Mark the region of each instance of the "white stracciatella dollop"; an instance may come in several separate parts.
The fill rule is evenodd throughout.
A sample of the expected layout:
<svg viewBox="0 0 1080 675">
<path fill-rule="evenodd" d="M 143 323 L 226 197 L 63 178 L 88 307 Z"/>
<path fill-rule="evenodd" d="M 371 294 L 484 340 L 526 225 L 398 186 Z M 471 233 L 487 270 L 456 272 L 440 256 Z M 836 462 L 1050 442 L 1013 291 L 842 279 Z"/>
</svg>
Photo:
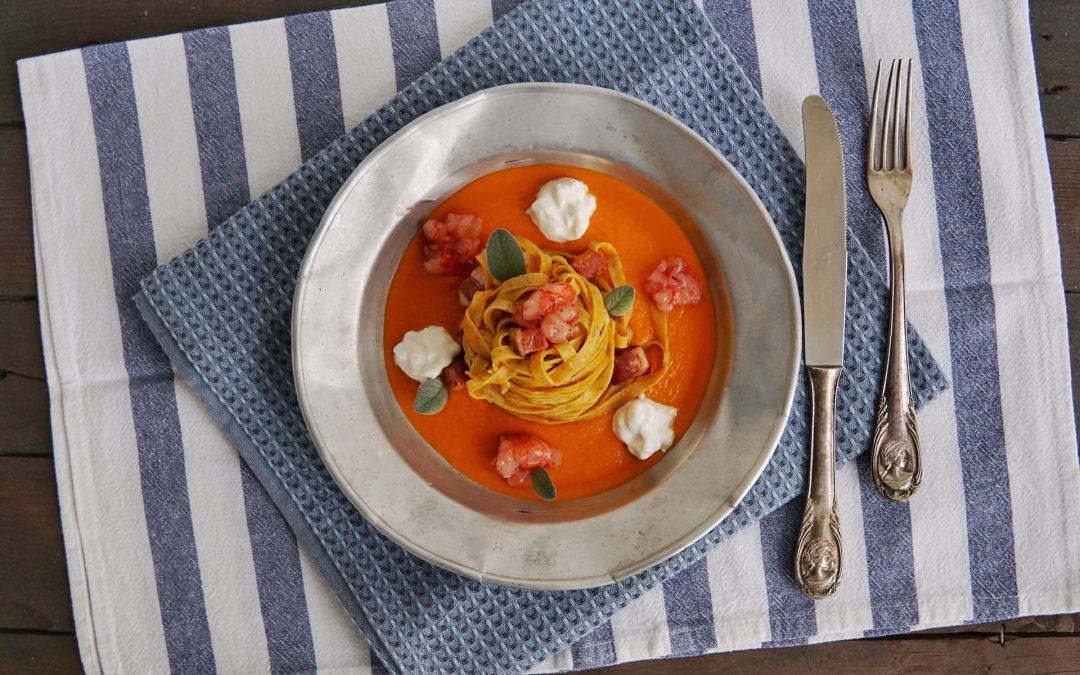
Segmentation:
<svg viewBox="0 0 1080 675">
<path fill-rule="evenodd" d="M 613 430 L 620 440 L 625 443 L 631 453 L 640 460 L 645 460 L 658 450 L 665 451 L 674 443 L 674 432 L 673 425 L 677 412 L 677 408 L 661 404 L 642 395 L 637 398 L 621 406 L 615 414 L 613 420 Z"/>
<path fill-rule="evenodd" d="M 597 204 L 595 196 L 590 193 L 587 185 L 580 180 L 565 177 L 550 181 L 541 187 L 527 213 L 546 238 L 555 242 L 565 242 L 580 239 L 585 233 Z"/>
<path fill-rule="evenodd" d="M 438 378 L 441 373 L 461 351 L 461 347 L 452 337 L 446 329 L 440 326 L 430 326 L 418 331 L 408 331 L 393 350 L 395 364 L 411 378 L 421 382 L 429 378 Z"/>
</svg>

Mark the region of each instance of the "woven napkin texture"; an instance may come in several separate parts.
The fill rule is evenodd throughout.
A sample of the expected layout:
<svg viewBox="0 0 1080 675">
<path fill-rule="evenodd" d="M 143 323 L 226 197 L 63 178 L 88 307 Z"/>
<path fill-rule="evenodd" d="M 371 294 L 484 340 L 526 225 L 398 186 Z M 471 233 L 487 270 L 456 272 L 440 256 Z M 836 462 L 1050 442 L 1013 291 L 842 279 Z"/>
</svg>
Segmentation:
<svg viewBox="0 0 1080 675">
<path fill-rule="evenodd" d="M 772 216 L 799 276 L 803 209 L 803 164 L 768 114 L 756 90 L 690 0 L 592 0 L 586 3 L 537 0 L 520 5 L 450 58 L 418 78 L 370 118 L 320 152 L 289 178 L 215 228 L 206 239 L 144 279 L 136 299 L 143 316 L 171 358 L 231 437 L 388 669 L 406 672 L 485 672 L 524 669 L 587 634 L 616 610 L 694 562 L 719 541 L 800 494 L 805 475 L 808 402 L 805 381 L 801 376 L 790 420 L 775 455 L 746 499 L 720 526 L 673 559 L 622 582 L 595 589 L 570 592 L 535 592 L 481 584 L 429 565 L 382 537 L 347 501 L 321 463 L 305 429 L 292 384 L 289 325 L 295 279 L 308 242 L 338 188 L 372 149 L 419 115 L 482 88 L 516 81 L 563 81 L 603 86 L 636 96 L 679 118 L 714 145 L 751 184 Z M 840 462 L 852 459 L 868 446 L 885 343 L 887 295 L 881 274 L 855 237 L 849 239 L 847 347 L 839 397 L 838 450 Z M 947 385 L 917 334 L 911 332 L 912 387 L 919 406 Z"/>
</svg>

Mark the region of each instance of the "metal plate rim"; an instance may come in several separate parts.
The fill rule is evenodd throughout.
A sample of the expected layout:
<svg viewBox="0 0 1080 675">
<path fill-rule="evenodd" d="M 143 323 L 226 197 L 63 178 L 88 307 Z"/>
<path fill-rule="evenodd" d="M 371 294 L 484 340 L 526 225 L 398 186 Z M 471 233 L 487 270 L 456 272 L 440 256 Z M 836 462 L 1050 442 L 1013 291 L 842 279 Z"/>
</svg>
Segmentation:
<svg viewBox="0 0 1080 675">
<path fill-rule="evenodd" d="M 482 99 L 510 94 L 535 92 L 541 94 L 564 92 L 615 100 L 619 104 L 642 108 L 690 138 L 717 163 L 725 167 L 729 175 L 755 206 L 774 244 L 780 274 L 786 283 L 788 317 L 778 317 L 777 324 L 792 337 L 795 345 L 801 345 L 801 316 L 794 275 L 785 250 L 763 204 L 747 183 L 715 149 L 676 119 L 642 101 L 614 91 L 583 85 L 529 83 L 502 86 L 481 91 L 425 114 L 402 129 L 373 151 L 345 182 L 328 208 L 304 258 L 298 278 L 292 319 L 293 337 L 294 378 L 301 409 L 317 450 L 334 479 L 363 516 L 377 528 L 407 550 L 435 564 L 474 579 L 507 585 L 550 590 L 564 590 L 603 585 L 620 579 L 667 559 L 693 543 L 729 515 L 754 484 L 770 458 L 784 428 L 793 399 L 800 352 L 795 348 L 784 364 L 788 381 L 778 383 L 786 392 L 781 412 L 766 433 L 769 449 L 728 499 L 717 505 L 710 518 L 671 540 L 668 546 L 621 568 L 575 577 L 530 577 L 512 572 L 478 569 L 460 562 L 407 536 L 382 517 L 354 488 L 347 472 L 328 449 L 328 441 L 319 425 L 311 422 L 318 418 L 307 387 L 304 354 L 307 348 L 304 340 L 305 306 L 311 286 L 311 272 L 329 230 L 363 172 L 377 164 L 395 145 L 433 120 L 456 112 Z"/>
</svg>

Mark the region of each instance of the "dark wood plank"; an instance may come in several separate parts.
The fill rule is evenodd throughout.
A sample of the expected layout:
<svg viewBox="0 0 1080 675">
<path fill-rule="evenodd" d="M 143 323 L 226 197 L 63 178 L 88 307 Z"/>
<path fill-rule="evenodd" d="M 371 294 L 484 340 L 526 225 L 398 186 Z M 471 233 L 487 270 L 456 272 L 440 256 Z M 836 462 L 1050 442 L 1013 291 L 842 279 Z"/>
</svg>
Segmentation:
<svg viewBox="0 0 1080 675">
<path fill-rule="evenodd" d="M 936 628 L 918 632 L 919 635 L 980 634 L 990 636 L 1032 634 L 1074 633 L 1080 635 L 1080 614 L 1067 614 L 1063 615 L 1048 615 L 1013 619 L 1001 622 L 983 624 Z"/>
<path fill-rule="evenodd" d="M 820 645 L 717 654 L 693 658 L 631 663 L 600 670 L 585 670 L 582 674 L 643 675 L 657 673 L 723 673 L 727 675 L 769 673 L 773 675 L 788 673 L 807 675 L 857 674 L 911 672 L 956 673 L 1057 673 L 1076 672 L 1080 661 L 1080 637 L 1018 637 L 1001 644 L 991 637 L 973 635 L 943 637 L 911 636 L 903 638 L 846 641 Z"/>
<path fill-rule="evenodd" d="M 0 457 L 0 543 L 0 618 L 0 627 L 27 630 L 54 631 L 72 631 L 73 623 L 67 581 L 53 464 L 50 458 Z"/>
<path fill-rule="evenodd" d="M 1030 4 L 1031 29 L 1040 96 L 1046 133 L 1054 135 L 1080 135 L 1080 59 L 1076 58 L 1080 51 L 1080 4 L 1071 0 L 1033 0 Z"/>
<path fill-rule="evenodd" d="M 73 634 L 0 634 L 0 675 L 53 675 L 83 673 L 76 640 Z"/>
<path fill-rule="evenodd" d="M 1047 139 L 1047 151 L 1050 164 L 1055 204 L 1057 215 L 1063 282 L 1067 292 L 1080 292 L 1080 138 L 1069 139 Z M 1080 119 L 1080 110 L 1076 115 Z"/>
<path fill-rule="evenodd" d="M 0 431 L 0 455 L 29 455 L 46 456 L 51 453 L 50 430 L 48 413 L 49 407 L 42 354 L 36 301 L 0 301 Z"/>
<path fill-rule="evenodd" d="M 51 453 L 51 435 L 48 416 L 49 406 L 47 388 L 44 381 L 7 373 L 0 373 L 0 457 L 10 455 L 48 457 Z"/>
<path fill-rule="evenodd" d="M 95 0 L 92 11 L 88 11 L 85 0 L 53 0 L 47 4 L 26 0 L 0 0 L 0 102 L 0 123 L 16 122 L 22 119 L 18 93 L 16 59 L 96 44 L 177 32 L 197 28 L 237 23 L 323 9 L 369 4 L 374 0 L 247 0 L 243 2 L 223 2 L 219 0 Z"/>
<path fill-rule="evenodd" d="M 0 301 L 0 373 L 11 372 L 32 378 L 43 379 L 45 374 L 41 345 L 37 302 L 31 301 Z"/>
<path fill-rule="evenodd" d="M 1080 614 L 1073 614 L 1069 615 L 1057 615 L 1019 618 L 1005 622 L 1005 631 L 1009 634 L 1032 633 L 1070 633 L 1080 635 Z"/>
<path fill-rule="evenodd" d="M 25 133 L 22 129 L 13 127 L 0 127 L 0 262 L 0 299 L 32 297 L 36 289 L 32 237 L 29 177 Z"/>
</svg>

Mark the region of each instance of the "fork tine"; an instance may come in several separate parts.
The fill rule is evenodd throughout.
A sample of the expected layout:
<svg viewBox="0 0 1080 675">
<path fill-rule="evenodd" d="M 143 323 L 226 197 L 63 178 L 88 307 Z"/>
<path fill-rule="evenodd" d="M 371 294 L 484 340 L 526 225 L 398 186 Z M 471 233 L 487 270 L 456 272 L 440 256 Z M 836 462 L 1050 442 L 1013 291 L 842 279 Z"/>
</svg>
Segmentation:
<svg viewBox="0 0 1080 675">
<path fill-rule="evenodd" d="M 905 122 L 904 145 L 904 160 L 903 167 L 906 171 L 910 168 L 911 148 L 911 93 L 913 60 L 910 57 L 907 61 L 907 74 L 905 92 Z"/>
<path fill-rule="evenodd" d="M 870 115 L 870 124 L 868 148 L 867 163 L 867 167 L 868 171 L 875 171 L 879 169 L 880 165 L 878 159 L 881 143 L 879 139 L 878 117 L 879 105 L 879 94 L 882 78 L 883 60 L 879 59 L 873 92 L 872 101 L 872 109 Z"/>
<path fill-rule="evenodd" d="M 890 171 L 894 169 L 895 163 L 895 145 L 891 142 L 895 127 L 895 116 L 897 112 L 894 100 L 897 87 L 897 60 L 893 60 L 890 67 L 887 90 L 885 98 L 885 108 L 882 137 L 883 142 L 882 171 Z"/>
<path fill-rule="evenodd" d="M 907 121 L 901 119 L 900 97 L 901 83 L 901 79 L 903 71 L 903 59 L 895 59 L 896 77 L 896 86 L 893 95 L 894 123 L 892 130 L 893 169 L 900 170 L 902 161 L 901 150 L 899 142 L 901 126 Z"/>
</svg>

